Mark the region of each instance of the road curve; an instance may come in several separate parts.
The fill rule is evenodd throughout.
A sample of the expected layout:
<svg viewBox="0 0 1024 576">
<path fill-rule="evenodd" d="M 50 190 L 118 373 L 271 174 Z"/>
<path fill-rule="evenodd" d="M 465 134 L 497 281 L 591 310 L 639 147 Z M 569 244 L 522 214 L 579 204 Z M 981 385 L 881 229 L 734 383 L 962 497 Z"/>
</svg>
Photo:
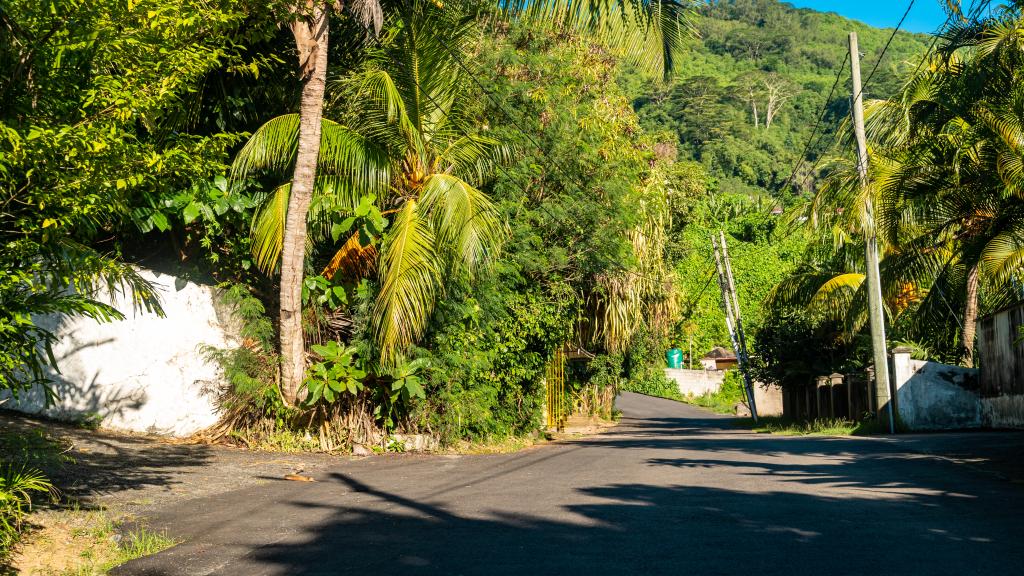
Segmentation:
<svg viewBox="0 0 1024 576">
<path fill-rule="evenodd" d="M 781 575 L 950 574 L 1024 574 L 1024 487 L 968 466 L 906 450 L 904 443 L 887 439 L 765 436 L 732 429 L 729 420 L 677 402 L 624 393 L 617 402 L 625 417 L 617 428 L 597 436 L 506 455 L 377 457 L 341 462 L 309 484 L 268 478 L 264 484 L 176 505 L 150 518 L 152 526 L 184 541 L 180 546 L 115 568 L 114 575 L 421 575 L 777 574 Z"/>
</svg>

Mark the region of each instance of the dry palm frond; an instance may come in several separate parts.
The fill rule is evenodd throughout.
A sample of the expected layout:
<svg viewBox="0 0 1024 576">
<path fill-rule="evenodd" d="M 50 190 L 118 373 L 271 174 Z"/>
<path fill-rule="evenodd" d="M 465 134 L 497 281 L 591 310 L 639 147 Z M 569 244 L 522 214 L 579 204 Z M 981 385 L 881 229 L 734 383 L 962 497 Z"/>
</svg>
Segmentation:
<svg viewBox="0 0 1024 576">
<path fill-rule="evenodd" d="M 349 238 L 335 254 L 322 272 L 323 276 L 333 279 L 339 271 L 346 278 L 354 279 L 368 277 L 376 268 L 377 250 L 373 245 L 363 246 L 360 241 L 358 233 L 354 233 Z"/>
</svg>

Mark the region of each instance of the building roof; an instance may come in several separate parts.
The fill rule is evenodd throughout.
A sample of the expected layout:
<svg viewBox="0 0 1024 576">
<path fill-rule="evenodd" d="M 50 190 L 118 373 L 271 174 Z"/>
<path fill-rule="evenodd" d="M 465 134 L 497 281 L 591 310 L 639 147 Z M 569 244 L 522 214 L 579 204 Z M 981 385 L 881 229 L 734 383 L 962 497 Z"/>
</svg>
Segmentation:
<svg viewBox="0 0 1024 576">
<path fill-rule="evenodd" d="M 736 359 L 735 353 L 731 350 L 719 346 L 714 348 L 702 357 L 705 359 L 728 360 L 732 360 Z"/>
</svg>

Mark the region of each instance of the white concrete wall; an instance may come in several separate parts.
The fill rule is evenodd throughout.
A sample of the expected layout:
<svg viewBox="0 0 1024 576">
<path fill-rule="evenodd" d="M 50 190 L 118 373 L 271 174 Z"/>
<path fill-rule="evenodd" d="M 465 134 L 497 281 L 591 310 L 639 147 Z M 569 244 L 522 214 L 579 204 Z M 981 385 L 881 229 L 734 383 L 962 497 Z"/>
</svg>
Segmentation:
<svg viewBox="0 0 1024 576">
<path fill-rule="evenodd" d="M 133 312 L 130 302 L 121 297 L 112 303 L 127 317 L 122 321 L 100 324 L 86 318 L 39 317 L 37 324 L 51 331 L 59 338 L 54 350 L 61 372 L 49 374 L 59 398 L 55 406 L 45 409 L 43 392 L 38 388 L 7 403 L 4 407 L 65 420 L 79 420 L 85 417 L 101 417 L 104 428 L 178 436 L 186 436 L 216 423 L 218 415 L 214 399 L 221 385 L 220 368 L 203 354 L 203 347 L 225 348 L 237 346 L 235 322 L 221 305 L 216 289 L 146 270 L 140 270 L 141 275 L 158 287 L 166 317 Z"/>
<path fill-rule="evenodd" d="M 983 418 L 986 426 L 994 428 L 1024 428 L 1024 395 L 1008 395 L 981 399 Z"/>
<path fill-rule="evenodd" d="M 766 386 L 760 383 L 755 383 L 754 388 L 754 398 L 759 416 L 782 416 L 784 411 L 784 406 L 782 390 L 780 387 L 771 385 Z"/>
<path fill-rule="evenodd" d="M 682 395 L 700 396 L 706 393 L 714 393 L 718 391 L 724 381 L 724 372 L 715 370 L 665 369 L 666 377 L 676 382 L 679 390 Z"/>
<path fill-rule="evenodd" d="M 969 379 L 977 379 L 977 370 L 942 364 L 936 362 L 913 360 L 908 353 L 893 353 L 893 377 L 897 392 L 897 407 L 901 420 L 911 430 L 936 430 L 978 428 L 983 425 L 983 413 L 981 400 L 978 393 L 970 389 Z"/>
</svg>

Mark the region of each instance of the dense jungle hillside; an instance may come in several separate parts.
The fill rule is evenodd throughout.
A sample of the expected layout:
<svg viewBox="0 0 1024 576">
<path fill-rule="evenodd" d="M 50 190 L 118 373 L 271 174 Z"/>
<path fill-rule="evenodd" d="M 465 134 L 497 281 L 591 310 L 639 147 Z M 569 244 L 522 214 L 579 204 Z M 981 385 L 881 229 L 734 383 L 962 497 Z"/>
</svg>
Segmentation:
<svg viewBox="0 0 1024 576">
<path fill-rule="evenodd" d="M 812 162 L 829 143 L 835 126 L 849 114 L 849 73 L 843 75 L 833 94 L 831 89 L 848 56 L 847 33 L 857 31 L 867 80 L 893 30 L 879 29 L 834 14 L 802 9 L 774 0 L 713 1 L 698 8 L 692 22 L 698 37 L 688 40 L 685 51 L 676 59 L 677 71 L 670 83 L 643 82 L 635 72 L 625 76 L 643 127 L 651 131 L 669 130 L 678 136 L 681 157 L 699 161 L 716 180 L 719 191 L 782 197 L 812 190 L 815 174 L 809 174 L 811 165 L 800 166 L 791 187 L 786 185 L 827 99 L 827 114 L 821 124 L 828 134 L 808 151 Z M 865 98 L 886 98 L 901 86 L 904 78 L 920 61 L 931 40 L 927 35 L 897 32 L 865 90 Z"/>
</svg>

